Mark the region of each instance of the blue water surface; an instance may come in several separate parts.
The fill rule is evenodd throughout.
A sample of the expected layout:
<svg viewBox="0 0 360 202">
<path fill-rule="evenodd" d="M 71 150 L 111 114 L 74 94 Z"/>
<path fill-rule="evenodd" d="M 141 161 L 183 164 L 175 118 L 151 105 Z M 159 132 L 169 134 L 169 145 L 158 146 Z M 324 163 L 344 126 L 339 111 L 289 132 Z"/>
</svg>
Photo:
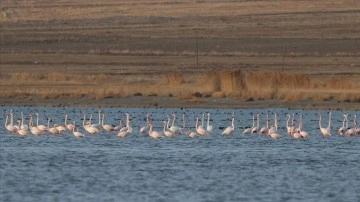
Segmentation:
<svg viewBox="0 0 360 202">
<path fill-rule="evenodd" d="M 0 136 L 0 201 L 359 201 L 360 169 L 360 136 L 346 137 L 337 135 L 337 130 L 342 124 L 342 115 L 348 113 L 351 121 L 356 111 L 332 111 L 332 136 L 326 139 L 319 133 L 318 112 L 323 114 L 323 127 L 327 126 L 328 115 L 327 111 L 276 109 L 219 109 L 107 108 L 101 108 L 105 114 L 105 122 L 115 126 L 119 124 L 119 119 L 125 120 L 125 112 L 129 113 L 132 121 L 133 133 L 125 138 L 116 137 L 116 132 L 101 132 L 96 135 L 90 135 L 81 127 L 83 113 L 93 114 L 93 121 L 98 122 L 98 108 L 0 107 L 2 114 L 12 109 L 15 119 L 20 119 L 20 113 L 24 112 L 26 124 L 30 114 L 40 113 L 40 123 L 46 125 L 46 116 L 50 116 L 52 120 L 51 124 L 64 122 L 64 112 L 69 114 L 69 122 L 76 121 L 80 132 L 85 134 L 85 138 L 75 138 L 69 130 L 58 136 L 47 134 L 41 136 L 29 135 L 25 137 L 8 133 L 5 129 L 5 115 L 1 117 Z M 176 122 L 178 126 L 182 125 L 181 115 L 186 112 L 189 129 L 194 129 L 196 115 L 202 117 L 202 113 L 211 113 L 210 122 L 214 129 L 212 134 L 196 138 L 191 138 L 181 135 L 175 138 L 152 139 L 146 134 L 138 133 L 140 127 L 145 126 L 145 118 L 147 113 L 152 114 L 151 120 L 157 131 L 162 131 L 162 120 L 168 115 L 176 113 L 178 118 Z M 283 138 L 274 140 L 262 135 L 243 135 L 242 131 L 252 125 L 252 116 L 259 112 L 261 117 L 260 125 L 265 126 L 265 114 L 268 113 L 272 121 L 276 111 L 279 115 L 279 132 Z M 310 138 L 303 140 L 295 140 L 286 133 L 286 113 L 295 114 L 295 124 L 300 114 L 304 115 L 304 129 L 310 133 Z M 221 135 L 224 128 L 231 124 L 231 113 L 235 111 L 235 131 L 231 136 L 225 137 Z"/>
</svg>

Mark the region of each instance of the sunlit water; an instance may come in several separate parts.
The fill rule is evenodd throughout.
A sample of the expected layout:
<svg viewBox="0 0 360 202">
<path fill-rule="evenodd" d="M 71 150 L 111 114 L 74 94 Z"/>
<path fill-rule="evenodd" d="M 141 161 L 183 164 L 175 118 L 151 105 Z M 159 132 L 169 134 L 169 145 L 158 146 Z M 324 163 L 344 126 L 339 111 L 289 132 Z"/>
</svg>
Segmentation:
<svg viewBox="0 0 360 202">
<path fill-rule="evenodd" d="M 46 124 L 45 116 L 51 116 L 53 120 L 51 124 L 63 122 L 63 113 L 67 112 L 71 123 L 74 119 L 81 130 L 87 137 L 79 139 L 74 137 L 71 132 L 66 132 L 59 136 L 50 135 L 21 137 L 7 133 L 4 128 L 5 116 L 1 118 L 0 135 L 0 201 L 360 201 L 358 189 L 360 184 L 360 137 L 340 137 L 335 133 L 342 124 L 342 114 L 349 113 L 351 121 L 355 111 L 332 111 L 332 137 L 323 138 L 319 130 L 317 111 L 299 111 L 283 109 L 242 110 L 238 109 L 221 110 L 191 109 L 134 109 L 104 108 L 106 124 L 118 125 L 120 117 L 125 120 L 125 111 L 130 113 L 134 132 L 124 139 L 117 137 L 115 132 L 90 135 L 81 127 L 83 112 L 94 113 L 94 122 L 98 121 L 97 113 L 99 109 L 85 108 L 38 108 L 12 107 L 15 118 L 20 118 L 20 111 L 26 115 L 40 113 L 40 123 Z M 151 112 L 156 131 L 162 131 L 162 119 L 176 111 L 178 115 L 177 125 L 182 126 L 181 115 L 186 112 L 189 128 L 194 128 L 194 115 L 211 112 L 211 123 L 214 127 L 213 135 L 192 139 L 184 136 L 155 140 L 146 135 L 138 133 L 139 128 L 145 125 L 145 115 Z M 261 114 L 261 125 L 265 124 L 264 118 L 268 111 L 272 121 L 274 112 L 279 113 L 281 139 L 276 140 L 260 135 L 244 135 L 240 133 L 252 124 L 252 116 L 257 113 Z M 306 140 L 295 140 L 286 134 L 286 113 L 295 113 L 296 121 L 301 112 L 304 116 L 304 129 L 310 133 L 310 138 Z M 231 137 L 221 137 L 222 130 L 231 123 L 231 111 L 235 111 L 235 131 Z M 327 112 L 323 111 L 323 126 L 327 126 Z M 11 109 L 2 107 L 1 112 Z"/>
</svg>

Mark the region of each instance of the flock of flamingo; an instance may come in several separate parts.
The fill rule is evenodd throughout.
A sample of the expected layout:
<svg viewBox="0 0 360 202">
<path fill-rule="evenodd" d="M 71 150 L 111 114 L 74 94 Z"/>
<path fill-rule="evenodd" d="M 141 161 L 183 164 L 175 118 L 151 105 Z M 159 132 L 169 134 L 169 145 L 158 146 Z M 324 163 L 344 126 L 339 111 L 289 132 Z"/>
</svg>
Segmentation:
<svg viewBox="0 0 360 202">
<path fill-rule="evenodd" d="M 152 138 L 156 139 L 168 137 L 176 137 L 182 135 L 193 138 L 213 134 L 213 127 L 210 123 L 210 113 L 207 113 L 207 125 L 204 124 L 205 114 L 202 114 L 201 125 L 199 122 L 199 118 L 197 115 L 195 118 L 194 128 L 187 127 L 186 120 L 186 113 L 182 114 L 182 127 L 176 126 L 176 112 L 170 115 L 166 115 L 164 121 L 162 121 L 162 130 L 157 132 L 154 128 L 154 124 L 151 120 L 151 114 L 146 114 L 146 123 L 136 133 L 141 134 L 147 134 Z M 21 111 L 21 118 L 16 121 L 17 124 L 14 124 L 14 116 L 12 111 L 6 112 L 5 129 L 11 134 L 16 134 L 22 136 L 32 135 L 39 136 L 48 133 L 55 135 L 60 135 L 66 132 L 71 133 L 76 137 L 80 138 L 85 136 L 79 129 L 75 121 L 68 123 L 68 114 L 64 113 L 64 124 L 57 123 L 50 126 L 51 117 L 47 117 L 47 125 L 39 124 L 39 113 L 36 113 L 36 125 L 33 121 L 33 116 L 29 114 L 29 120 L 27 124 L 24 123 L 24 115 Z M 88 120 L 86 114 L 83 114 L 82 127 L 88 134 L 95 135 L 101 132 L 116 133 L 118 137 L 124 138 L 131 134 L 135 133 L 132 127 L 130 114 L 126 112 L 126 122 L 123 126 L 121 118 L 118 126 L 114 126 L 104 123 L 105 117 L 105 113 L 99 109 L 98 114 L 99 123 L 92 123 L 92 115 L 91 113 Z M 260 114 L 252 116 L 252 126 L 243 130 L 241 134 L 260 134 L 273 139 L 278 139 L 282 137 L 278 131 L 278 115 L 276 112 L 272 123 L 270 123 L 269 114 L 266 115 L 266 125 L 260 128 Z M 303 123 L 303 117 L 300 113 L 298 124 L 294 124 L 294 115 L 287 114 L 287 120 L 286 124 L 287 134 L 295 139 L 305 139 L 309 138 L 309 133 L 304 130 Z M 357 119 L 355 113 L 351 129 L 349 126 L 348 114 L 343 114 L 342 125 L 337 131 L 338 135 L 351 136 L 360 135 L 360 128 L 357 128 Z M 322 127 L 322 116 L 319 112 L 319 127 L 320 131 L 324 137 L 331 137 L 331 112 L 329 112 L 327 128 Z M 221 134 L 224 136 L 232 135 L 236 129 L 234 124 L 235 116 L 233 111 L 231 118 L 231 123 L 228 127 L 224 128 Z"/>
</svg>

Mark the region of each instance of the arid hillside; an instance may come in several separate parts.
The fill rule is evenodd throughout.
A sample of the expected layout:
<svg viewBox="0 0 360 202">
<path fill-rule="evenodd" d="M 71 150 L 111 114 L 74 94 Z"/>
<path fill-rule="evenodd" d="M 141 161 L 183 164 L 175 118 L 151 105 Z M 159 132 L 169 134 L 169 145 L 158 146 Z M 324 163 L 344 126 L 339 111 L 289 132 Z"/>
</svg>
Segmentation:
<svg viewBox="0 0 360 202">
<path fill-rule="evenodd" d="M 136 95 L 145 100 L 155 96 L 167 96 L 198 103 L 203 98 L 215 97 L 220 98 L 230 97 L 245 101 L 275 99 L 289 103 L 309 100 L 318 103 L 325 101 L 360 103 L 360 1 L 346 0 L 323 0 L 317 1 L 303 0 L 253 1 L 187 0 L 177 1 L 147 0 L 131 1 L 59 0 L 55 1 L 45 0 L 2 0 L 0 6 L 0 98 L 16 100 L 43 100 L 83 98 L 101 100 L 107 98 L 122 98 Z"/>
</svg>

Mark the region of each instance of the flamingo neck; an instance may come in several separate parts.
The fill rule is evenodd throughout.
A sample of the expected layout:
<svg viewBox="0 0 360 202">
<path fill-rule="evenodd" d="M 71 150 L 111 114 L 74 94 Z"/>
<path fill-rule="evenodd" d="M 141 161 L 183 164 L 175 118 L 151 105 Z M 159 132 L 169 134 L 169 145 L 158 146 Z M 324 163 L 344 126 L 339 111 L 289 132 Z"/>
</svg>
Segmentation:
<svg viewBox="0 0 360 202">
<path fill-rule="evenodd" d="M 149 114 L 147 114 L 146 119 L 147 125 L 149 122 Z"/>
<path fill-rule="evenodd" d="M 289 127 L 290 115 L 288 115 L 287 118 L 287 129 Z"/>
<path fill-rule="evenodd" d="M 6 115 L 5 128 L 7 126 L 8 116 L 9 115 Z"/>
<path fill-rule="evenodd" d="M 344 118 L 346 125 L 345 123 L 347 129 L 348 127 L 348 117 L 346 115 Z"/>
<path fill-rule="evenodd" d="M 166 127 L 169 128 L 171 127 L 169 127 L 170 121 L 170 117 L 167 117 L 167 123 Z"/>
<path fill-rule="evenodd" d="M 10 125 L 13 125 L 13 115 L 14 114 L 10 113 Z"/>
<path fill-rule="evenodd" d="M 195 128 L 198 129 L 198 121 L 199 121 L 198 117 L 196 117 L 196 121 Z"/>
<path fill-rule="evenodd" d="M 331 125 L 331 111 L 329 114 L 329 118 L 328 127 L 326 128 L 330 129 Z"/>
<path fill-rule="evenodd" d="M 66 127 L 67 124 L 67 114 L 65 114 L 65 118 L 64 123 Z"/>
<path fill-rule="evenodd" d="M 37 127 L 39 124 L 39 114 L 36 114 L 37 118 Z"/>
<path fill-rule="evenodd" d="M 85 124 L 86 114 L 84 114 L 83 121 L 83 127 L 85 127 Z"/>
<path fill-rule="evenodd" d="M 176 116 L 177 115 L 173 114 L 173 117 L 172 126 L 176 125 L 175 124 Z"/>
<path fill-rule="evenodd" d="M 149 136 L 153 131 L 153 125 L 151 124 L 149 124 Z"/>
<path fill-rule="evenodd" d="M 164 120 L 163 125 L 164 123 L 163 130 L 165 133 L 166 131 L 166 122 Z"/>
<path fill-rule="evenodd" d="M 126 113 L 127 118 L 126 123 L 126 127 L 129 127 L 130 117 L 128 113 Z"/>
<path fill-rule="evenodd" d="M 357 123 L 357 117 L 355 113 L 354 118 L 354 127 L 356 131 Z"/>
</svg>

